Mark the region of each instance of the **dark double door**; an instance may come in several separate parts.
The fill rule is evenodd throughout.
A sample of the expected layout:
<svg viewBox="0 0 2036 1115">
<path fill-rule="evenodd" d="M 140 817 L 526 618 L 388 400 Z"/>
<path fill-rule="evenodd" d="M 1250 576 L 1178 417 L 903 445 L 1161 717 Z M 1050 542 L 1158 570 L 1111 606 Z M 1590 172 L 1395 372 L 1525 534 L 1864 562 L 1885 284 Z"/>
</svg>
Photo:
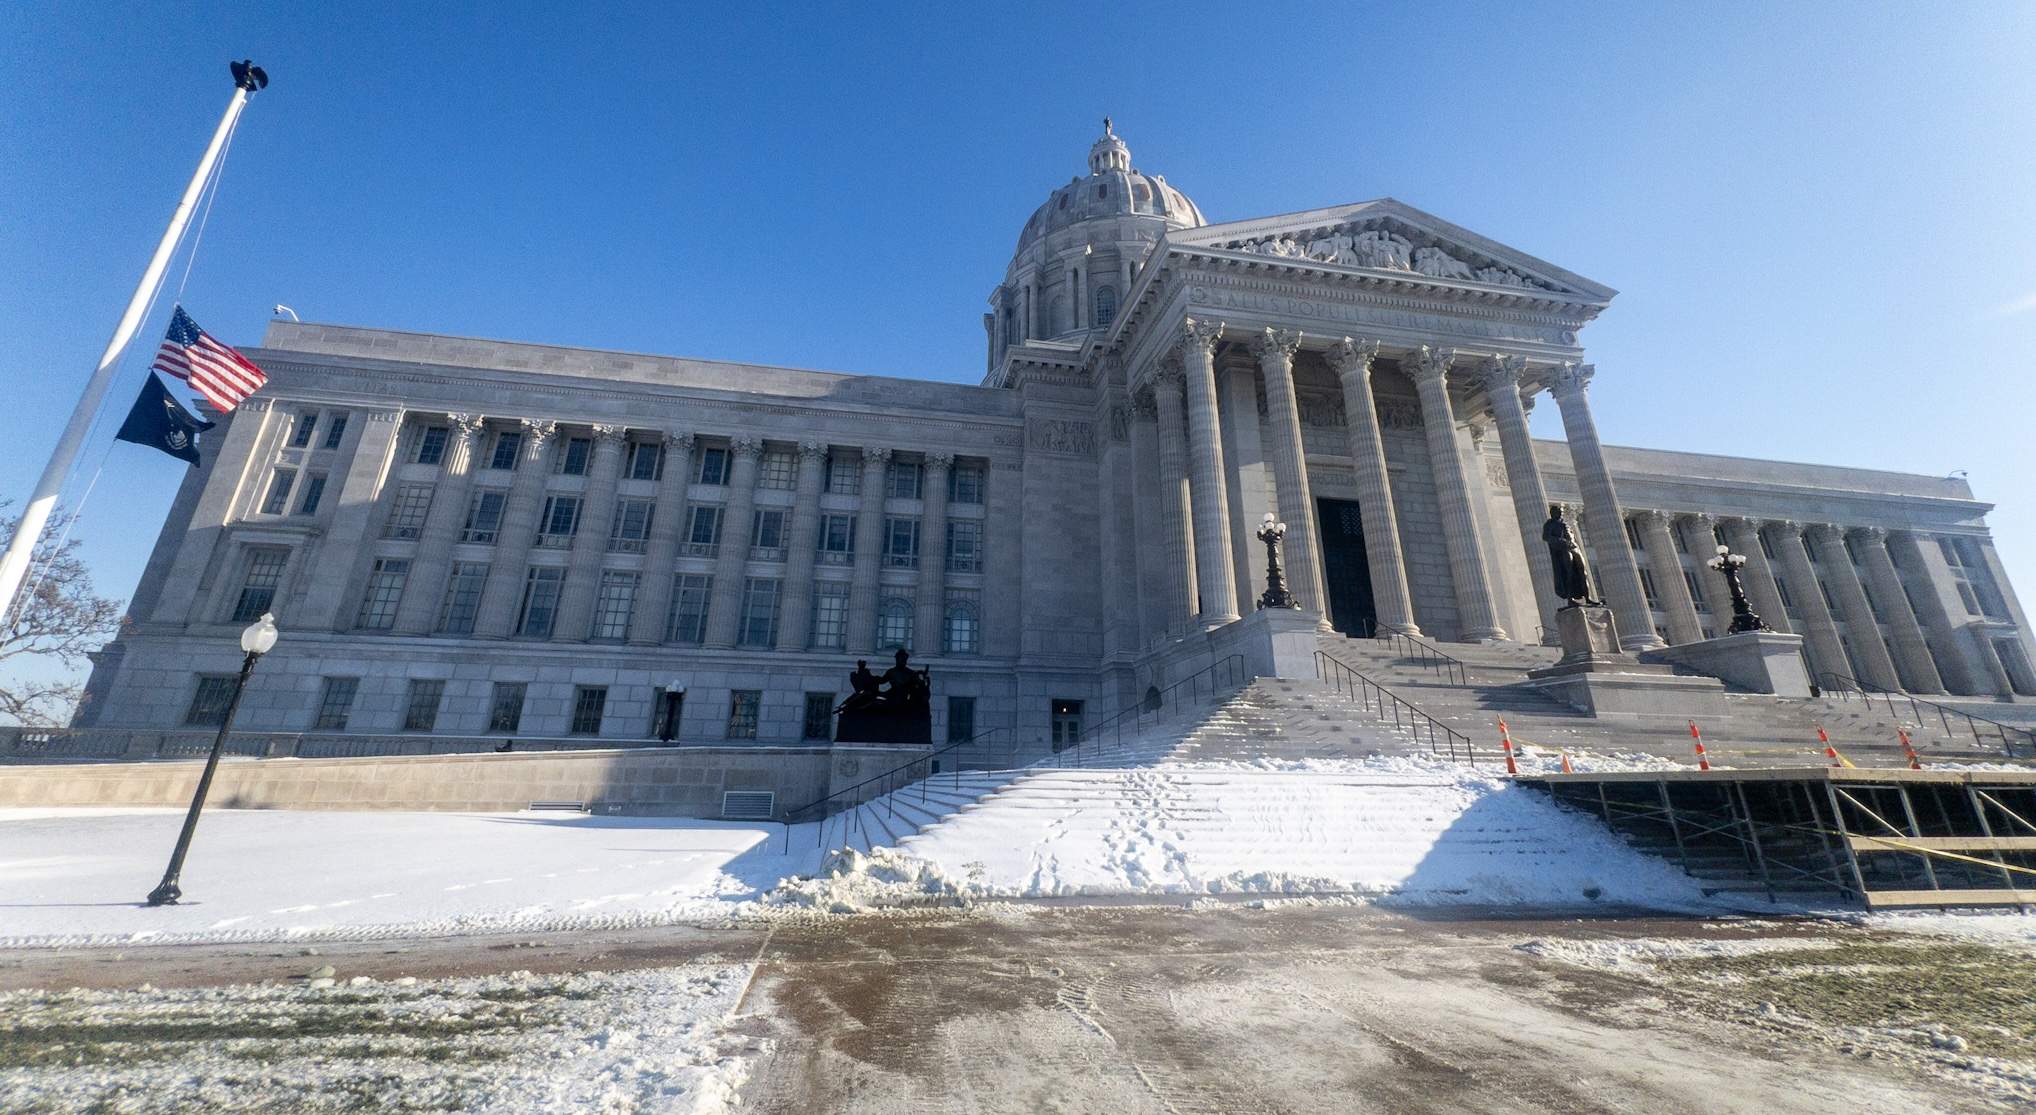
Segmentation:
<svg viewBox="0 0 2036 1115">
<path fill-rule="evenodd" d="M 1369 637 L 1376 633 L 1376 615 L 1360 505 L 1354 501 L 1319 498 L 1317 507 L 1320 527 L 1323 577 L 1327 593 L 1331 625 L 1338 631 L 1351 636 Z"/>
</svg>

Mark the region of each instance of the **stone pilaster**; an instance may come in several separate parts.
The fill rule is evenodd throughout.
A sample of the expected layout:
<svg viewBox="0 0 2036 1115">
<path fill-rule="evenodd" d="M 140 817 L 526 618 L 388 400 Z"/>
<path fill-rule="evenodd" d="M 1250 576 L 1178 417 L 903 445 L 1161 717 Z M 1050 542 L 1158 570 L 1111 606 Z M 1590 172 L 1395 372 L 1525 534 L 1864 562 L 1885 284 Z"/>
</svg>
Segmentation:
<svg viewBox="0 0 2036 1115">
<path fill-rule="evenodd" d="M 626 436 L 625 427 L 610 425 L 594 426 L 595 447 L 582 497 L 580 519 L 570 552 L 557 622 L 553 629 L 553 641 L 584 642 L 589 636 L 615 502 Z"/>
<path fill-rule="evenodd" d="M 1301 333 L 1267 329 L 1251 345 L 1265 382 L 1271 450 L 1280 518 L 1289 526 L 1283 551 L 1289 587 L 1302 608 L 1320 611 L 1327 620 L 1326 599 L 1321 578 L 1314 503 L 1307 477 L 1305 452 L 1292 373 L 1292 359 L 1300 344 Z"/>
<path fill-rule="evenodd" d="M 1774 572 L 1763 548 L 1757 524 L 1744 517 L 1723 517 L 1719 522 L 1733 551 L 1745 557 L 1748 561 L 1741 569 L 1740 577 L 1751 604 L 1764 621 L 1777 632 L 1794 633 L 1794 625 L 1777 587 Z"/>
<path fill-rule="evenodd" d="M 393 634 L 413 636 L 427 635 L 434 625 L 450 563 L 450 554 L 462 530 L 470 494 L 474 459 L 483 424 L 481 416 L 453 413 L 450 417 L 450 433 L 432 503 L 420 535 L 407 584 L 393 624 Z"/>
<path fill-rule="evenodd" d="M 1153 381 L 1159 436 L 1160 505 L 1162 525 L 1161 552 L 1164 560 L 1162 613 L 1167 633 L 1177 635 L 1185 631 L 1196 611 L 1197 591 L 1187 429 L 1184 408 L 1183 372 L 1178 362 L 1170 358 L 1162 362 Z"/>
<path fill-rule="evenodd" d="M 1421 634 L 1412 609 L 1395 508 L 1371 383 L 1371 367 L 1380 345 L 1374 340 L 1359 342 L 1345 336 L 1329 350 L 1326 358 L 1340 380 L 1345 400 L 1346 426 L 1357 494 L 1363 520 L 1368 564 L 1377 621 L 1409 634 Z"/>
<path fill-rule="evenodd" d="M 1535 458 L 1520 379 L 1525 365 L 1524 357 L 1502 356 L 1489 360 L 1479 371 L 1498 431 L 1507 474 L 1507 480 L 1545 639 L 1558 641 L 1555 612 L 1564 603 L 1555 596 L 1551 561 L 1541 535 L 1550 504 Z"/>
<path fill-rule="evenodd" d="M 944 652 L 943 633 L 946 589 L 945 585 L 947 502 L 948 481 L 954 458 L 950 451 L 934 451 L 925 454 L 921 496 L 923 508 L 921 526 L 918 587 L 915 609 L 915 633 L 914 646 L 921 657 L 932 657 Z"/>
<path fill-rule="evenodd" d="M 1190 319 L 1185 320 L 1181 350 L 1191 465 L 1190 486 L 1201 622 L 1205 627 L 1229 623 L 1237 618 L 1237 585 L 1232 558 L 1228 501 L 1214 371 L 1213 350 L 1223 328 L 1222 323 Z"/>
<path fill-rule="evenodd" d="M 1632 516 L 1640 529 L 1658 597 L 1663 606 L 1671 644 L 1684 644 L 1703 640 L 1701 622 L 1683 577 L 1683 570 L 1670 527 L 1670 515 L 1658 510 L 1640 510 Z"/>
<path fill-rule="evenodd" d="M 1962 652 L 1960 628 L 1945 605 L 1943 596 L 1934 583 L 1931 564 L 1923 555 L 1917 536 L 1909 530 L 1889 531 L 1887 546 L 1893 562 L 1920 587 L 1917 617 L 1929 635 L 1941 681 L 1951 693 L 1974 696 L 1984 691 L 1984 686 L 1973 678 L 1966 655 Z"/>
<path fill-rule="evenodd" d="M 743 583 L 751 542 L 756 485 L 763 442 L 753 435 L 737 435 L 731 439 L 732 465 L 722 523 L 721 538 L 709 602 L 704 645 L 707 649 L 731 649 L 736 645 L 743 595 Z"/>
<path fill-rule="evenodd" d="M 1852 665 L 1841 642 L 1833 617 L 1820 588 L 1820 581 L 1810 560 L 1801 524 L 1788 521 L 1770 522 L 1770 537 L 1776 549 L 1795 602 L 1813 673 L 1812 681 L 1822 687 L 1830 687 L 1818 674 L 1852 675 Z"/>
<path fill-rule="evenodd" d="M 1972 640 L 1983 673 L 1987 679 L 1987 691 L 2000 698 L 2012 700 L 2014 693 L 2012 680 L 1992 640 L 1994 629 L 1985 620 L 1976 620 L 1967 624 L 1968 637 Z"/>
<path fill-rule="evenodd" d="M 1944 692 L 1943 682 L 1930 653 L 1921 624 L 1910 604 L 1887 548 L 1887 531 L 1878 527 L 1862 527 L 1851 532 L 1851 541 L 1861 560 L 1867 589 L 1886 617 L 1896 670 L 1907 692 L 1922 694 L 1940 694 Z"/>
<path fill-rule="evenodd" d="M 166 575 L 150 619 L 168 623 L 202 623 L 225 618 L 199 614 L 199 591 L 216 555 L 223 558 L 220 536 L 246 488 L 258 488 L 266 479 L 267 469 L 255 467 L 254 456 L 269 429 L 272 399 L 258 397 L 245 400 L 231 414 L 207 482 L 194 507 L 187 532 L 180 539 L 170 571 Z"/>
<path fill-rule="evenodd" d="M 799 447 L 799 460 L 792 517 L 787 543 L 788 547 L 784 610 L 781 616 L 777 649 L 781 651 L 801 651 L 809 644 L 812 615 L 812 598 L 819 526 L 819 506 L 829 446 L 822 442 L 803 442 Z"/>
<path fill-rule="evenodd" d="M 338 486 L 337 503 L 318 554 L 298 623 L 302 630 L 350 630 L 356 618 L 359 588 L 372 557 L 364 541 L 369 537 L 376 501 L 388 474 L 403 415 L 402 410 L 369 410 L 358 433 L 342 483 Z M 414 578 L 406 580 L 405 593 L 422 591 Z"/>
<path fill-rule="evenodd" d="M 883 544 L 884 503 L 888 464 L 893 450 L 880 447 L 864 447 L 863 453 L 864 464 L 854 546 L 852 577 L 850 588 L 847 646 L 850 653 L 867 655 L 874 652 Z"/>
<path fill-rule="evenodd" d="M 557 430 L 556 422 L 525 419 L 523 423 L 516 474 L 508 494 L 489 573 L 478 608 L 473 635 L 478 639 L 504 639 L 513 632 L 523 591 L 529 554 L 534 544 L 546 481 L 546 455 Z"/>
<path fill-rule="evenodd" d="M 1454 354 L 1452 350 L 1423 347 L 1402 361 L 1420 392 L 1424 427 L 1462 628 L 1458 638 L 1468 643 L 1507 638 L 1506 633 L 1498 623 L 1483 546 L 1478 533 L 1451 404 L 1447 376 Z"/>
<path fill-rule="evenodd" d="M 1650 650 L 1664 645 L 1652 626 L 1634 558 L 1623 529 L 1623 518 L 1610 471 L 1605 461 L 1586 396 L 1586 388 L 1594 373 L 1594 366 L 1570 364 L 1542 373 L 1560 408 L 1572 462 L 1589 520 L 1604 598 L 1614 610 L 1623 650 Z"/>
<path fill-rule="evenodd" d="M 662 439 L 664 460 L 643 562 L 643 577 L 631 626 L 630 645 L 644 646 L 657 645 L 663 642 L 679 543 L 685 525 L 683 521 L 691 475 L 691 456 L 696 443 L 692 434 L 666 433 Z"/>
</svg>

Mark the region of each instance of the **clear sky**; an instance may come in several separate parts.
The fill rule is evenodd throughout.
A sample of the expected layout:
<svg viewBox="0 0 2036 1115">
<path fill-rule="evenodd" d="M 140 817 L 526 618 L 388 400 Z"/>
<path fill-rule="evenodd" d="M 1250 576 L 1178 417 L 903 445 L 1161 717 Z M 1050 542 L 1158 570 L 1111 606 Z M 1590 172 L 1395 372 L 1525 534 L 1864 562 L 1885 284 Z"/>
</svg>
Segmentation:
<svg viewBox="0 0 2036 1115">
<path fill-rule="evenodd" d="M 983 369 L 982 313 L 1030 211 L 1083 164 L 1107 113 L 1142 170 L 1166 176 L 1216 222 L 1392 196 L 1622 291 L 1582 339 L 1598 369 L 1592 403 L 1607 442 L 1942 474 L 1967 469 L 2019 587 L 2036 594 L 2031 362 L 2036 350 L 2036 8 L 2026 4 L 1147 4 L 854 5 L 180 4 L 28 2 L 0 6 L 0 379 L 13 406 L 0 495 L 24 499 L 231 92 L 226 60 L 252 57 L 275 79 L 246 114 L 183 299 L 198 322 L 231 344 L 257 343 L 275 302 L 319 321 L 969 382 Z M 129 595 L 184 465 L 102 437 L 87 465 L 108 464 L 77 528 L 106 593 Z M 110 409 L 124 413 L 167 318 L 168 295 L 135 345 Z"/>
</svg>

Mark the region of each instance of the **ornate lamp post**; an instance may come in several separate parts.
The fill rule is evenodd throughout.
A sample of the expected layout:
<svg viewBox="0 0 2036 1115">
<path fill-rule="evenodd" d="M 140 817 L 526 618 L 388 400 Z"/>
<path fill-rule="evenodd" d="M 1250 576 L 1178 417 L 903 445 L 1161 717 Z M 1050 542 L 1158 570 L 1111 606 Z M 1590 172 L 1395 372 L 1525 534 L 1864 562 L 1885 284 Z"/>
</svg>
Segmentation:
<svg viewBox="0 0 2036 1115">
<path fill-rule="evenodd" d="M 1727 545 L 1719 545 L 1716 550 L 1717 556 L 1707 561 L 1706 566 L 1722 573 L 1726 580 L 1730 594 L 1733 617 L 1727 633 L 1732 634 L 1773 630 L 1751 608 L 1739 577 L 1739 570 L 1748 562 L 1745 556 L 1731 553 Z"/>
<path fill-rule="evenodd" d="M 1277 522 L 1273 514 L 1268 513 L 1255 536 L 1267 546 L 1268 560 L 1267 589 L 1258 602 L 1258 608 L 1299 608 L 1298 604 L 1285 586 L 1278 558 L 1278 547 L 1288 529 L 1285 523 Z"/>
<path fill-rule="evenodd" d="M 669 743 L 675 741 L 686 690 L 681 679 L 674 679 L 666 688 L 663 695 L 664 707 L 663 722 L 657 738 L 662 742 Z"/>
<path fill-rule="evenodd" d="M 180 879 L 181 870 L 245 686 L 258 660 L 274 647 L 279 634 L 272 614 L 264 613 L 259 620 L 243 631 L 240 641 L 245 657 L 208 760 L 197 786 L 174 851 L 162 881 L 148 896 L 146 904 L 151 907 L 176 903 L 181 896 Z"/>
</svg>

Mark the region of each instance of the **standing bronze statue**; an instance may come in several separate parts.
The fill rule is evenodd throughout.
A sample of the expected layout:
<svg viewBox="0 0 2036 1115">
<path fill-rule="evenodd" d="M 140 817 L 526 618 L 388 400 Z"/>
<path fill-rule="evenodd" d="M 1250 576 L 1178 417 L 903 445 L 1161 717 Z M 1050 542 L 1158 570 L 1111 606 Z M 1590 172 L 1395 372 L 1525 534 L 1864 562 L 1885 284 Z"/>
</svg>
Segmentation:
<svg viewBox="0 0 2036 1115">
<path fill-rule="evenodd" d="M 1542 537 L 1547 546 L 1551 563 L 1555 593 L 1566 601 L 1566 606 L 1601 606 L 1601 602 L 1592 596 L 1587 564 L 1560 504 L 1551 504 L 1550 517 L 1543 525 Z"/>
</svg>

